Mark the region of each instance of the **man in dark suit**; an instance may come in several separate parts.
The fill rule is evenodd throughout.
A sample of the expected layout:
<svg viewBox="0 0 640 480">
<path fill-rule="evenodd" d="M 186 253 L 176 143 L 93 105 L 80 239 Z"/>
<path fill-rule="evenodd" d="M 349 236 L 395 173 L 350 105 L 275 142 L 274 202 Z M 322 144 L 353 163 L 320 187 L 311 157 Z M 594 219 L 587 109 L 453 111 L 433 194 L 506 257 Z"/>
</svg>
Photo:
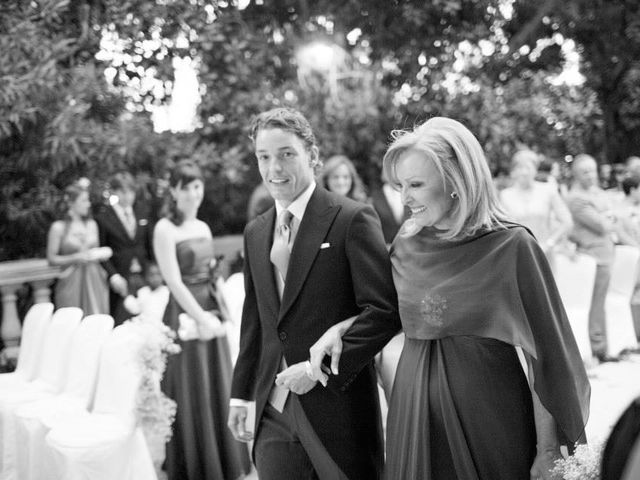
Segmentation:
<svg viewBox="0 0 640 480">
<path fill-rule="evenodd" d="M 382 181 L 383 183 L 381 187 L 373 189 L 370 194 L 371 202 L 380 219 L 384 237 L 387 244 L 391 244 L 402 224 L 409 216 L 407 208 L 402 203 L 399 192 L 392 187 L 388 182 L 383 173 Z"/>
<path fill-rule="evenodd" d="M 137 290 L 144 284 L 143 277 L 151 252 L 149 216 L 147 209 L 142 205 L 136 205 L 136 187 L 134 177 L 129 172 L 121 172 L 114 175 L 110 181 L 110 188 L 118 201 L 103 209 L 96 217 L 100 235 L 100 245 L 110 247 L 113 251 L 113 256 L 103 264 L 109 278 L 110 290 L 110 310 L 117 326 L 131 316 L 124 306 L 124 298 L 129 294 L 135 295 Z"/>
<path fill-rule="evenodd" d="M 240 350 L 233 377 L 229 426 L 237 439 L 249 441 L 254 437 L 254 458 L 260 479 L 375 479 L 380 477 L 383 463 L 382 431 L 373 357 L 400 328 L 390 263 L 378 219 L 372 207 L 328 192 L 315 184 L 314 169 L 318 163 L 318 149 L 309 123 L 299 112 L 288 109 L 275 109 L 258 116 L 251 127 L 260 173 L 277 205 L 250 223 L 245 230 L 245 299 L 241 329 Z M 343 338 L 344 346 L 338 374 L 331 375 L 326 388 L 311 379 L 306 370 L 309 349 L 328 328 L 354 315 L 356 319 Z M 256 421 L 253 435 L 246 430 L 247 401 L 256 400 Z M 287 369 L 287 388 L 275 384 L 277 374 Z"/>
</svg>

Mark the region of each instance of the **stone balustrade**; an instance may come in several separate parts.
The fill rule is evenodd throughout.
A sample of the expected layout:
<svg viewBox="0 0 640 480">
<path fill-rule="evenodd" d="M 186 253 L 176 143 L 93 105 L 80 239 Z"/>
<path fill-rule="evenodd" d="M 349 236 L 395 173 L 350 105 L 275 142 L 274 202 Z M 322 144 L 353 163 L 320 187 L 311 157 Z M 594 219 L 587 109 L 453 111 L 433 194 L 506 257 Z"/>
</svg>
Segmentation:
<svg viewBox="0 0 640 480">
<path fill-rule="evenodd" d="M 2 317 L 0 325 L 0 336 L 4 343 L 5 348 L 4 355 L 10 358 L 16 356 L 10 352 L 17 352 L 21 334 L 21 324 L 17 308 L 17 291 L 24 283 L 28 283 L 32 286 L 34 303 L 47 302 L 51 301 L 51 292 L 50 287 L 53 282 L 61 273 L 60 267 L 50 266 L 46 259 L 30 259 L 0 262 L 0 291 L 2 298 Z"/>
<path fill-rule="evenodd" d="M 17 291 L 24 283 L 29 283 L 32 287 L 34 303 L 47 302 L 51 301 L 51 286 L 54 280 L 60 276 L 62 269 L 56 266 L 51 266 L 46 259 L 42 258 L 29 259 L 0 262 L 0 291 L 2 298 L 2 317 L 0 321 L 0 337 L 4 343 L 3 356 L 10 358 L 16 358 L 21 335 L 21 324 L 17 307 Z M 236 255 L 242 248 L 242 235 L 228 235 L 214 238 L 216 253 L 224 255 L 226 259 L 224 270 L 228 270 L 228 263 L 234 260 Z"/>
</svg>

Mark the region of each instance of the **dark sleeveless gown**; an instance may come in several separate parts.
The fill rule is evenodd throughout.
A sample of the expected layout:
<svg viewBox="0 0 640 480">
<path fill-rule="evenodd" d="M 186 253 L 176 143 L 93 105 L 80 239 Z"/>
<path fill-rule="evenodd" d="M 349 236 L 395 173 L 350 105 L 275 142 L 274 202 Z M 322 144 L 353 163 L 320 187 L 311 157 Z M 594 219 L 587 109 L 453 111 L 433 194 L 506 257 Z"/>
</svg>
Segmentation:
<svg viewBox="0 0 640 480">
<path fill-rule="evenodd" d="M 227 426 L 232 366 L 227 338 L 218 338 L 207 342 L 198 340 L 178 341 L 182 349 L 181 353 L 169 357 L 167 368 L 162 381 L 162 391 L 177 402 L 177 411 L 172 438 L 167 445 L 166 468 L 169 480 L 226 480 L 239 478 L 250 471 L 250 463 L 247 446 L 234 440 Z M 209 274 L 209 265 L 214 256 L 212 239 L 204 237 L 182 241 L 177 244 L 177 257 L 184 283 L 205 310 L 217 310 Z M 165 311 L 164 323 L 177 332 L 179 324 L 178 316 L 183 311 L 172 295 Z"/>
</svg>

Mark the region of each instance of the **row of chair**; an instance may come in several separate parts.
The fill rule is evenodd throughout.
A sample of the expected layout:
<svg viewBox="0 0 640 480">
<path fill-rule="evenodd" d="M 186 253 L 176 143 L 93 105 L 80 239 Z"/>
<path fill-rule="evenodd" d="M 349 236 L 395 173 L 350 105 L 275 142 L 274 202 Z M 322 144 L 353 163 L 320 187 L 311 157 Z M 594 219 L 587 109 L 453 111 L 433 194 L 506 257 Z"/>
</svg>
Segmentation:
<svg viewBox="0 0 640 480">
<path fill-rule="evenodd" d="M 15 372 L 0 375 L 0 480 L 70 479 L 127 479 L 156 480 L 156 475 L 143 434 L 136 422 L 135 412 L 136 398 L 141 379 L 138 355 L 145 342 L 144 335 L 135 323 L 128 322 L 113 329 L 113 319 L 108 315 L 91 315 L 84 318 L 82 310 L 72 307 L 55 310 L 51 303 L 39 303 L 30 308 L 24 321 L 21 347 Z"/>
</svg>

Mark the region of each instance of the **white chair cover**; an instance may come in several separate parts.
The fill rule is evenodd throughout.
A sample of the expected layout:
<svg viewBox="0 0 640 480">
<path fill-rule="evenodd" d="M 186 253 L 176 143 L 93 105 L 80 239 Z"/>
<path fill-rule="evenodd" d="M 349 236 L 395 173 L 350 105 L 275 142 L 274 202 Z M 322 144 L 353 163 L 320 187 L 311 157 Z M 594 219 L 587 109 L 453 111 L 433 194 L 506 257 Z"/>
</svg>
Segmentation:
<svg viewBox="0 0 640 480">
<path fill-rule="evenodd" d="M 7 391 L 0 392 L 0 453 L 0 479 L 4 480 L 6 475 L 14 473 L 16 439 L 14 409 L 28 402 L 51 397 L 62 390 L 68 365 L 68 354 L 73 334 L 82 317 L 82 310 L 74 307 L 66 307 L 58 310 L 54 313 L 44 341 L 37 374 L 35 379 L 22 385 L 15 385 Z"/>
<path fill-rule="evenodd" d="M 54 308 L 53 304 L 49 302 L 35 304 L 30 308 L 25 317 L 23 323 L 19 354 L 15 371 L 10 373 L 0 374 L 0 390 L 4 391 L 9 388 L 17 382 L 26 382 L 33 379 L 37 370 L 39 356 L 45 336 L 46 329 L 49 325 Z"/>
<path fill-rule="evenodd" d="M 54 472 L 53 477 L 69 480 L 113 480 L 156 480 L 156 475 L 142 431 L 136 424 L 135 412 L 136 398 L 141 378 L 139 363 L 139 351 L 145 340 L 136 326 L 130 323 L 125 323 L 115 329 L 105 344 L 102 351 L 93 411 L 89 414 L 60 422 L 49 422 L 52 427 L 45 440 L 52 452 L 54 463 L 49 471 Z"/>
<path fill-rule="evenodd" d="M 114 319 L 109 315 L 95 314 L 85 318 L 74 333 L 69 356 L 69 370 L 62 393 L 56 396 L 29 403 L 16 409 L 16 439 L 18 444 L 16 470 L 18 479 L 46 478 L 47 466 L 51 464 L 51 454 L 45 446 L 44 437 L 49 430 L 42 417 L 54 418 L 59 421 L 65 418 L 86 414 L 94 394 L 101 348 L 113 329 Z M 8 460 L 7 449 L 5 449 L 5 468 L 9 465 Z"/>
<path fill-rule="evenodd" d="M 587 362 L 591 360 L 592 353 L 589 335 L 589 313 L 591 299 L 595 282 L 597 263 L 595 259 L 589 255 L 578 253 L 570 257 L 559 252 L 555 257 L 555 280 L 583 361 Z"/>
<path fill-rule="evenodd" d="M 611 271 L 611 279 L 605 303 L 606 315 L 607 349 L 608 355 L 615 356 L 620 354 L 623 350 L 637 348 L 637 343 L 630 304 L 636 282 L 638 261 L 640 257 L 640 251 L 637 247 L 618 245 L 615 249 L 615 256 Z"/>
</svg>

